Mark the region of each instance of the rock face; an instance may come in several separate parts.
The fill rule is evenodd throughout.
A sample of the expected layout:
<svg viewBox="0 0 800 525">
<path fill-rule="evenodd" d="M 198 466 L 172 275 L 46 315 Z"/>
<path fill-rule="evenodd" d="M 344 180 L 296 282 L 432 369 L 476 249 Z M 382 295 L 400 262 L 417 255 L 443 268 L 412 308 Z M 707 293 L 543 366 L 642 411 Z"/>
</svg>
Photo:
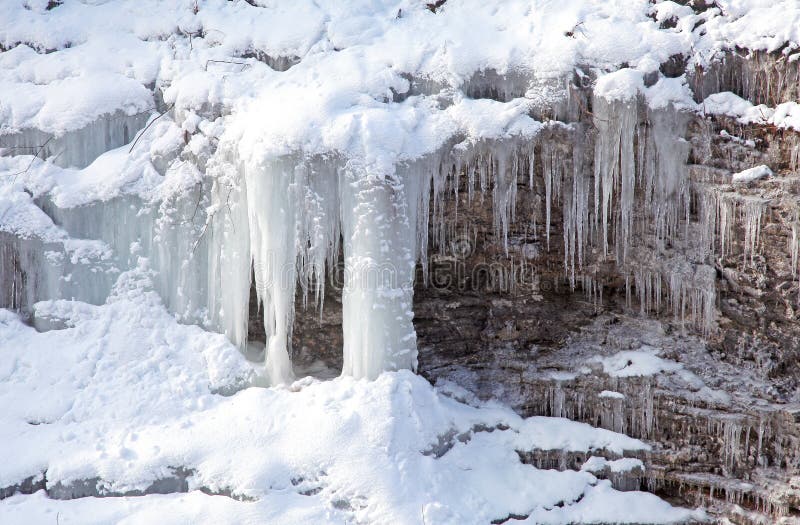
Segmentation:
<svg viewBox="0 0 800 525">
<path fill-rule="evenodd" d="M 534 174 L 521 171 L 516 182 L 516 206 L 506 232 L 498 231 L 490 189 L 481 193 L 463 183 L 448 193 L 431 217 L 429 260 L 418 272 L 414 301 L 420 372 L 432 381 L 452 381 L 483 397 L 500 397 L 524 414 L 568 417 L 646 439 L 654 448 L 644 459 L 645 469 L 618 486 L 651 491 L 685 505 L 706 505 L 714 515 L 738 523 L 764 523 L 800 519 L 800 401 L 797 365 L 800 349 L 798 250 L 800 243 L 800 176 L 797 172 L 799 134 L 767 125 L 744 125 L 731 118 L 684 114 L 686 154 L 685 205 L 673 231 L 663 235 L 653 230 L 652 210 L 647 208 L 647 185 L 638 179 L 631 218 L 630 246 L 622 261 L 618 250 L 605 255 L 599 230 L 588 231 L 580 263 L 573 269 L 576 231 L 570 211 L 585 179 L 590 209 L 594 204 L 594 170 L 597 124 L 588 93 L 582 92 L 582 110 L 574 113 L 573 131 L 555 131 L 537 144 Z M 714 71 L 695 71 L 692 81 L 698 101 L 713 92 L 730 90 L 757 103 L 774 104 L 792 97 L 797 84 L 770 78 L 796 75 L 796 68 L 781 69 L 778 56 L 754 55 L 748 60 L 730 57 Z M 293 337 L 295 363 L 321 361 L 333 371 L 341 367 L 341 292 L 330 282 L 322 315 L 298 302 Z M 633 146 L 638 167 L 647 161 L 643 149 L 660 119 L 640 107 Z M 774 175 L 749 182 L 733 183 L 732 174 L 760 165 L 768 165 Z M 613 245 L 621 244 L 624 197 L 612 199 Z M 569 468 L 567 457 L 555 461 L 545 453 L 529 460 L 559 468 Z M 259 339 L 259 329 L 251 326 L 251 337 Z"/>
<path fill-rule="evenodd" d="M 427 257 L 418 264 L 413 307 L 420 373 L 433 382 L 452 382 L 483 398 L 496 397 L 524 414 L 573 418 L 649 441 L 652 451 L 637 458 L 644 466 L 622 471 L 601 467 L 617 488 L 649 490 L 682 505 L 706 505 L 715 516 L 741 524 L 800 520 L 800 334 L 800 133 L 765 123 L 742 123 L 734 118 L 647 103 L 646 98 L 614 100 L 592 92 L 591 74 L 575 74 L 564 101 L 535 111 L 545 125 L 533 144 L 499 140 L 471 145 L 462 158 L 444 153 L 436 159 L 427 235 Z M 685 71 L 687 61 L 677 55 L 643 82 L 646 90 L 685 74 L 696 103 L 727 90 L 755 104 L 775 105 L 798 98 L 798 63 L 780 55 L 731 53 L 709 70 Z M 291 337 L 295 373 L 331 377 L 342 371 L 342 308 L 343 268 L 332 269 L 320 311 L 300 288 L 297 295 Z M 25 310 L 60 286 L 67 297 L 72 290 L 57 273 L 36 275 L 45 249 L 28 239 L 5 234 L 0 239 L 0 305 Z M 6 147 L 76 152 L 73 158 L 61 157 L 63 165 L 85 166 L 100 152 L 127 142 L 144 121 L 136 114 L 125 119 L 102 118 L 98 124 L 57 140 L 33 131 L 6 138 Z M 504 100 L 524 94 L 527 78 L 506 78 L 491 69 L 471 79 L 462 89 L 471 97 Z M 200 229 L 201 183 L 183 205 L 193 218 L 163 244 L 161 258 L 179 267 L 169 252 L 194 253 L 192 228 Z M 129 259 L 151 226 L 130 203 L 118 198 L 100 206 L 115 220 L 128 213 L 141 232 L 128 238 L 113 230 L 115 249 Z M 263 362 L 266 336 L 255 290 L 251 288 L 247 340 L 249 357 Z M 522 459 L 546 468 L 579 468 L 584 459 L 556 451 L 533 451 Z M 87 234 L 87 226 L 70 228 L 69 212 L 39 206 L 71 234 Z M 178 296 L 164 299 L 173 312 L 195 304 Z M 104 283 L 89 302 L 102 302 L 110 283 Z M 185 160 L 203 170 L 207 161 L 196 155 Z M 226 266 L 219 274 L 239 275 L 247 293 L 247 278 Z M 40 481 L 30 479 L 19 490 L 36 490 Z M 760 166 L 759 176 L 732 176 Z M 66 269 L 85 264 L 77 259 L 61 263 Z M 88 230 L 100 229 L 105 221 L 93 221 Z M 411 94 L 426 88 L 413 80 Z"/>
</svg>

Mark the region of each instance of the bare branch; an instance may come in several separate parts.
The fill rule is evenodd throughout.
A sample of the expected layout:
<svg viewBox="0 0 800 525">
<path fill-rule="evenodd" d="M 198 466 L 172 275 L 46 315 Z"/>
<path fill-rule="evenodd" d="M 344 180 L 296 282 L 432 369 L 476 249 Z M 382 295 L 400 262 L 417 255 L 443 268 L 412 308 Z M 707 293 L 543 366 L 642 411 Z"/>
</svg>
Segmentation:
<svg viewBox="0 0 800 525">
<path fill-rule="evenodd" d="M 153 123 L 160 118 L 174 107 L 174 103 L 169 105 L 166 109 L 155 118 L 148 123 L 145 127 L 138 135 L 131 146 L 129 150 L 129 155 L 135 147 L 139 140 Z"/>
<path fill-rule="evenodd" d="M 53 138 L 53 136 L 51 136 L 41 145 L 38 148 L 35 154 L 28 165 L 25 169 L 14 174 L 14 181 L 16 181 L 16 178 L 20 175 L 27 173 L 43 149 Z"/>
<path fill-rule="evenodd" d="M 208 67 L 209 63 L 225 63 L 238 65 L 242 65 L 244 67 L 240 70 L 243 71 L 250 67 L 250 63 L 231 60 L 211 59 L 206 61 L 205 70 L 208 71 Z"/>
</svg>

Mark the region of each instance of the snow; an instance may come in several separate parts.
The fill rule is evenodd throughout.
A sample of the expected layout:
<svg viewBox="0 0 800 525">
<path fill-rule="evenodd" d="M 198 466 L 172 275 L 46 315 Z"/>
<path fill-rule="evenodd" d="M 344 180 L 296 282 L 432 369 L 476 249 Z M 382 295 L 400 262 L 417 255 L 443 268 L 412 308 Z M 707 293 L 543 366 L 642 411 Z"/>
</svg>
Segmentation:
<svg viewBox="0 0 800 525">
<path fill-rule="evenodd" d="M 678 371 L 683 368 L 681 364 L 658 356 L 659 350 L 652 347 L 644 346 L 638 350 L 623 351 L 607 357 L 595 357 L 594 361 L 601 364 L 605 373 L 613 377 L 649 376 L 661 373 Z"/>
<path fill-rule="evenodd" d="M 751 182 L 774 175 L 772 171 L 767 165 L 762 165 L 747 169 L 732 175 L 732 181 L 735 183 L 742 183 Z"/>
<path fill-rule="evenodd" d="M 607 451 L 618 454 L 649 449 L 642 441 L 560 418 L 523 418 L 495 402 L 467 405 L 443 394 L 409 371 L 385 373 L 372 382 L 345 377 L 323 382 L 305 377 L 286 387 L 245 388 L 254 370 L 223 336 L 175 322 L 154 292 L 144 260 L 137 269 L 121 275 L 107 304 L 95 306 L 65 301 L 39 303 L 36 315 L 64 319 L 60 329 L 38 332 L 7 310 L 0 310 L 0 400 L 7 408 L 0 417 L 0 432 L 6 460 L 0 465 L 0 487 L 45 473 L 49 490 L 98 477 L 97 489 L 108 497 L 57 501 L 41 494 L 13 497 L 0 501 L 0 522 L 49 523 L 57 512 L 61 523 L 102 523 L 124 519 L 126 523 L 148 523 L 156 514 L 163 523 L 184 523 L 187 518 L 199 523 L 240 522 L 248 516 L 285 523 L 346 523 L 354 520 L 372 523 L 420 523 L 424 514 L 426 523 L 483 523 L 512 514 L 536 516 L 553 523 L 584 522 L 588 514 L 610 516 L 618 523 L 641 522 L 644 514 L 607 506 L 619 497 L 636 502 L 655 502 L 663 509 L 656 522 L 675 523 L 703 513 L 675 508 L 645 493 L 620 495 L 588 472 L 541 470 L 521 463 L 517 450 Z M 190 470 L 188 493 L 117 498 L 114 494 L 143 490 L 178 467 Z M 198 492 L 229 494 L 235 498 Z"/>
<path fill-rule="evenodd" d="M 616 473 L 628 472 L 637 469 L 644 472 L 644 464 L 640 459 L 634 458 L 622 458 L 615 460 L 611 460 L 598 456 L 592 456 L 582 465 L 581 470 L 596 473 L 601 473 L 605 470 Z"/>
<path fill-rule="evenodd" d="M 594 96 L 601 97 L 609 101 L 620 100 L 625 101 L 635 97 L 640 91 L 644 89 L 643 72 L 628 68 L 624 68 L 617 71 L 604 75 L 597 80 L 594 89 Z"/>
<path fill-rule="evenodd" d="M 596 492 L 587 495 L 569 509 L 556 508 L 549 512 L 543 512 L 538 509 L 525 520 L 518 523 L 538 524 L 555 524 L 568 522 L 575 523 L 615 523 L 624 522 L 633 523 L 650 522 L 661 519 L 672 520 L 674 515 L 666 502 L 650 494 L 641 494 L 634 492 L 617 492 L 612 490 L 610 481 L 605 480 L 598 483 Z M 699 513 L 685 517 L 700 521 L 704 521 L 704 516 Z"/>
<path fill-rule="evenodd" d="M 9 310 L 0 313 L 0 398 L 5 410 L 0 431 L 9 460 L 0 465 L 0 487 L 47 472 L 48 489 L 99 477 L 103 492 L 142 491 L 178 467 L 190 469 L 189 493 L 54 501 L 41 494 L 11 497 L 0 504 L 2 522 L 154 522 L 272 521 L 306 523 L 484 523 L 514 514 L 537 523 L 679 521 L 703 515 L 672 507 L 650 494 L 617 492 L 588 472 L 543 471 L 521 464 L 516 450 L 647 451 L 646 443 L 563 419 L 521 418 L 502 406 L 455 401 L 411 373 L 418 362 L 412 310 L 414 267 L 427 250 L 431 189 L 435 215 L 444 180 L 464 170 L 471 188 L 491 189 L 495 235 L 507 249 L 518 178 L 534 179 L 534 151 L 542 151 L 548 249 L 552 205 L 565 197 L 565 266 L 574 282 L 589 240 L 601 227 L 605 256 L 613 238 L 618 262 L 624 262 L 632 238 L 634 197 L 645 192 L 657 236 L 667 237 L 688 207 L 682 111 L 697 111 L 686 77 L 666 78 L 658 67 L 679 54 L 701 68 L 729 49 L 779 50 L 789 59 L 797 48 L 800 8 L 790 0 L 720 0 L 702 14 L 673 1 L 543 0 L 449 0 L 434 13 L 418 0 L 299 0 L 292 2 L 205 0 L 66 1 L 49 9 L 47 0 L 7 0 L 0 9 L 0 146 L 0 198 L 0 229 L 27 270 L 27 296 L 11 303 L 33 315 L 34 330 Z M 342 249 L 347 277 L 343 294 L 344 376 L 329 382 L 293 377 L 289 352 L 297 282 L 321 304 L 324 276 Z M 564 158 L 542 135 L 546 130 L 579 131 L 574 124 L 549 120 L 575 110 L 569 85 L 575 76 L 593 85 L 595 126 L 601 131 L 595 153 L 595 225 L 589 225 L 589 177 L 559 196 Z M 725 93 L 712 95 L 702 104 L 705 113 L 800 130 L 800 110 L 792 100 L 769 109 Z M 666 271 L 676 318 L 690 305 L 705 330 L 713 324 L 714 293 L 691 268 Z M 595 360 L 614 377 L 688 372 L 650 347 Z M 268 340 L 265 364 L 249 365 L 238 352 L 247 342 L 251 265 Z M 761 207 L 748 207 L 748 247 L 757 242 Z M 633 151 L 641 101 L 647 103 L 648 134 Z M 733 176 L 751 181 L 767 173 L 760 167 Z M 637 288 L 655 277 L 643 269 L 634 269 Z M 605 463 L 613 472 L 631 461 Z M 389 281 L 370 281 L 387 268 Z"/>
<path fill-rule="evenodd" d="M 649 107 L 653 109 L 663 109 L 671 107 L 680 110 L 697 111 L 698 106 L 693 99 L 693 95 L 684 75 L 677 78 L 661 78 L 652 86 L 645 90 L 646 99 Z"/>
<path fill-rule="evenodd" d="M 794 101 L 783 102 L 774 108 L 762 104 L 755 105 L 731 92 L 722 92 L 713 94 L 706 98 L 702 104 L 705 113 L 711 115 L 723 115 L 735 118 L 740 124 L 749 124 L 753 123 L 765 125 L 772 125 L 780 128 L 800 131 L 800 104 Z"/>
<path fill-rule="evenodd" d="M 599 397 L 603 398 L 618 399 L 625 399 L 625 395 L 619 392 L 613 391 L 605 390 L 601 392 L 600 391 Z"/>
</svg>

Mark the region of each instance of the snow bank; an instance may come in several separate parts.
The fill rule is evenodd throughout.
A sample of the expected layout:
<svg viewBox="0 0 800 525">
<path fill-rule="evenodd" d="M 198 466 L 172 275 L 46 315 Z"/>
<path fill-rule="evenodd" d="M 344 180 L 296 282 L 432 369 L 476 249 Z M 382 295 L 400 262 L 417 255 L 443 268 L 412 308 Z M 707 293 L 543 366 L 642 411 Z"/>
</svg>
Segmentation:
<svg viewBox="0 0 800 525">
<path fill-rule="evenodd" d="M 779 128 L 792 129 L 800 132 L 800 104 L 793 101 L 781 103 L 774 108 L 761 104 L 757 106 L 731 92 L 724 92 L 711 95 L 704 100 L 702 106 L 705 113 L 711 115 L 723 115 L 735 118 L 739 122 L 743 124 L 755 123 L 765 125 L 773 125 Z"/>
<path fill-rule="evenodd" d="M 62 523 L 152 522 L 183 523 L 189 518 L 198 523 L 238 522 L 250 516 L 287 523 L 346 523 L 353 522 L 406 524 L 485 523 L 511 514 L 536 516 L 537 522 L 570 523 L 586 521 L 590 515 L 608 516 L 611 522 L 645 522 L 643 510 L 651 504 L 659 505 L 658 523 L 679 522 L 702 514 L 672 507 L 648 494 L 616 492 L 588 472 L 540 470 L 521 463 L 517 450 L 627 451 L 648 449 L 644 443 L 613 432 L 558 418 L 520 418 L 511 410 L 493 403 L 469 406 L 444 395 L 408 371 L 382 374 L 374 383 L 345 377 L 325 382 L 305 378 L 283 388 L 243 388 L 253 370 L 223 336 L 176 323 L 153 292 L 146 267 L 122 274 L 107 305 L 95 306 L 58 301 L 37 304 L 37 315 L 65 320 L 58 330 L 39 332 L 23 324 L 15 314 L 0 309 L 0 400 L 7 408 L 0 417 L 0 434 L 6 459 L 0 466 L 0 486 L 9 486 L 46 472 L 46 487 L 69 491 L 70 484 L 82 481 L 98 493 L 115 494 L 143 490 L 180 467 L 189 472 L 188 493 L 121 498 L 115 497 L 54 501 L 39 495 L 13 497 L 0 502 L 0 522 L 50 523 L 57 512 Z M 639 506 L 640 511 L 607 506 L 618 498 Z M 206 495 L 198 490 L 237 497 Z"/>
</svg>

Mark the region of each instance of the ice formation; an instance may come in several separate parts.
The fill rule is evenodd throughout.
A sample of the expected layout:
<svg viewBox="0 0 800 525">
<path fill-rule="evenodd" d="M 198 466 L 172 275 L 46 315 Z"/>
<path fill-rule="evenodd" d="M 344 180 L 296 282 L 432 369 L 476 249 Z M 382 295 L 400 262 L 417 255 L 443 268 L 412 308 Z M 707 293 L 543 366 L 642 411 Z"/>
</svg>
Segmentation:
<svg viewBox="0 0 800 525">
<path fill-rule="evenodd" d="M 154 521 L 153 513 L 177 509 L 175 521 L 268 521 L 445 524 L 516 520 L 533 523 L 682 521 L 704 517 L 638 492 L 619 492 L 622 474 L 645 470 L 640 459 L 590 457 L 648 451 L 645 443 L 564 420 L 521 418 L 509 410 L 474 400 L 451 384 L 432 386 L 409 371 L 418 367 L 413 292 L 429 282 L 429 254 L 450 258 L 462 242 L 474 248 L 480 240 L 464 206 L 484 205 L 491 256 L 512 268 L 487 274 L 489 285 L 514 292 L 521 278 L 582 292 L 595 309 L 610 297 L 626 313 L 657 316 L 683 331 L 712 337 L 717 327 L 719 272 L 760 270 L 766 237 L 774 238 L 769 185 L 782 179 L 784 166 L 752 164 L 690 178 L 689 155 L 703 149 L 692 126 L 713 121 L 767 127 L 788 134 L 800 129 L 797 81 L 798 4 L 794 0 L 746 0 L 706 2 L 571 0 L 514 0 L 382 1 L 130 0 L 107 2 L 8 0 L 0 9 L 0 308 L 0 398 L 7 407 L 0 430 L 10 461 L 0 462 L 0 497 L 23 487 L 47 489 L 47 495 L 14 496 L 0 504 L 0 521 L 98 514 L 97 521 Z M 654 347 L 633 347 L 587 362 L 615 382 L 599 393 L 599 422 L 612 429 L 656 436 L 655 385 L 665 374 L 688 377 L 688 368 Z M 342 377 L 327 381 L 294 377 L 292 340 L 297 307 L 322 309 L 340 271 L 342 288 L 327 299 L 341 300 Z M 721 439 L 724 471 L 749 460 L 738 442 L 757 438 L 753 462 L 762 465 L 762 439 L 769 439 L 770 425 L 725 421 L 708 433 Z M 557 472 L 524 464 L 523 455 L 534 453 L 583 454 L 576 470 Z M 540 402 L 555 416 L 575 416 L 562 371 Z M 794 216 L 781 269 L 796 280 L 800 274 L 800 217 Z M 258 321 L 264 325 L 263 363 L 247 363 L 240 351 L 252 350 L 251 333 Z M 622 406 L 635 396 L 623 379 L 642 380 L 641 410 L 627 419 Z M 81 496 L 138 495 L 130 504 Z M 165 484 L 191 494 L 150 495 Z M 800 146 L 794 141 L 790 165 L 797 170 Z M 768 54 L 788 66 L 776 73 Z M 756 147 L 731 133 L 726 141 Z"/>
<path fill-rule="evenodd" d="M 544 185 L 544 244 L 549 251 L 553 207 L 562 207 L 564 235 L 564 266 L 573 288 L 580 281 L 591 296 L 594 286 L 583 268 L 585 255 L 597 242 L 606 256 L 614 259 L 645 313 L 669 308 L 677 320 L 693 323 L 707 334 L 714 328 L 714 279 L 700 263 L 676 259 L 665 247 L 686 236 L 690 199 L 685 165 L 688 147 L 680 136 L 687 120 L 674 108 L 642 110 L 638 85 L 632 95 L 619 100 L 595 94 L 593 119 L 597 131 L 594 152 L 594 189 L 585 168 L 580 140 L 566 148 L 560 136 L 578 133 L 578 124 L 541 124 L 519 113 L 527 106 L 495 102 L 497 108 L 517 105 L 509 120 L 493 134 L 472 135 L 471 122 L 460 121 L 447 142 L 415 159 L 401 160 L 390 170 L 360 156 L 251 153 L 249 149 L 223 137 L 218 148 L 208 148 L 209 129 L 195 137 L 177 159 L 180 144 L 169 138 L 178 126 L 196 128 L 198 116 L 175 114 L 183 123 L 164 118 L 135 146 L 142 151 L 130 161 L 122 155 L 135 144 L 105 153 L 81 171 L 37 162 L 25 181 L 63 239 L 96 239 L 109 247 L 89 276 L 54 265 L 56 251 L 47 264 L 37 262 L 43 247 L 26 252 L 20 243 L 15 257 L 29 257 L 26 267 L 52 268 L 23 285 L 11 278 L 10 306 L 23 307 L 42 299 L 61 297 L 103 303 L 118 273 L 148 256 L 158 289 L 169 308 L 185 321 L 201 323 L 224 333 L 241 348 L 247 343 L 249 292 L 252 278 L 267 336 L 266 373 L 270 385 L 292 381 L 291 336 L 297 292 L 321 308 L 325 282 L 341 254 L 344 263 L 343 320 L 345 375 L 374 378 L 382 371 L 416 367 L 416 347 L 412 307 L 415 266 L 426 263 L 430 227 L 434 247 L 446 245 L 449 235 L 443 221 L 443 201 L 466 185 L 470 199 L 490 197 L 496 238 L 508 253 L 508 226 L 515 218 L 518 182 Z M 756 253 L 762 203 L 753 201 L 731 209 L 732 199 L 719 198 L 705 208 L 707 239 L 719 238 L 721 252 L 726 253 L 732 220 L 745 224 L 744 259 Z M 85 181 L 109 167 L 121 171 L 120 180 L 108 182 L 95 201 L 65 182 L 71 177 Z M 642 239 L 654 240 L 662 254 L 642 255 Z M 6 258 L 6 273 L 14 277 L 19 261 Z M 155 173 L 149 177 L 126 177 L 136 168 Z M 454 101 L 451 118 L 458 118 L 464 102 Z M 57 285 L 68 273 L 78 286 Z M 192 166 L 203 163 L 206 176 Z M 643 214 L 647 221 L 634 221 L 635 214 Z M 16 297 L 24 287 L 27 299 Z M 713 250 L 714 240 L 704 241 Z"/>
<path fill-rule="evenodd" d="M 466 187 L 469 200 L 484 199 L 491 206 L 496 240 L 508 255 L 509 224 L 514 223 L 520 182 L 543 189 L 542 224 L 531 218 L 531 229 L 550 252 L 553 214 L 563 217 L 563 267 L 572 289 L 581 286 L 592 301 L 601 300 L 603 287 L 585 261 L 595 248 L 615 264 L 644 313 L 667 310 L 705 332 L 713 331 L 715 291 L 703 253 L 730 250 L 733 224 L 744 224 L 743 259 L 752 263 L 758 248 L 762 204 L 699 192 L 704 251 L 682 260 L 673 247 L 691 244 L 690 215 L 693 196 L 686 174 L 685 111 L 697 110 L 786 127 L 795 126 L 796 107 L 775 99 L 763 107 L 703 84 L 703 105 L 691 101 L 690 77 L 668 78 L 658 73 L 658 66 L 683 53 L 699 68 L 716 59 L 722 44 L 771 52 L 776 29 L 741 30 L 754 14 L 731 6 L 699 12 L 670 2 L 643 3 L 622 13 L 604 1 L 570 0 L 557 16 L 544 4 L 532 10 L 525 2 L 509 2 L 500 14 L 481 1 L 461 0 L 435 12 L 411 2 L 385 3 L 370 7 L 304 2 L 282 7 L 245 2 L 180 2 L 168 9 L 151 1 L 109 5 L 11 6 L 1 31 L 4 72 L 0 92 L 19 94 L 2 98 L 2 147 L 12 158 L 3 169 L 25 174 L 8 187 L 11 192 L 29 191 L 35 199 L 17 208 L 44 210 L 57 234 L 53 239 L 37 234 L 3 243 L 4 305 L 25 309 L 41 299 L 70 298 L 101 304 L 119 273 L 148 258 L 158 292 L 178 318 L 224 332 L 239 348 L 246 346 L 252 284 L 267 336 L 267 375 L 271 384 L 291 381 L 292 326 L 296 301 L 322 306 L 326 282 L 340 258 L 344 264 L 343 316 L 344 374 L 374 378 L 383 370 L 414 368 L 417 357 L 412 308 L 415 266 L 427 273 L 427 249 L 444 247 L 458 235 L 444 218 L 445 201 Z M 488 21 L 478 43 L 452 47 L 477 20 Z M 747 97 L 754 83 L 775 80 L 757 67 L 738 92 Z M 507 31 L 510 20 L 526 20 L 528 30 Z M 39 35 L 41 23 L 57 24 L 61 30 Z M 775 20 L 787 40 L 795 31 Z M 791 88 L 787 79 L 779 80 L 776 94 Z M 51 161 L 23 160 L 22 151 Z M 421 45 L 404 45 L 412 32 Z M 120 60 L 100 60 L 110 49 Z M 793 9 L 784 2 L 764 10 Z M 660 26 L 675 20 L 674 32 Z M 103 180 L 109 170 L 120 175 Z"/>
</svg>

